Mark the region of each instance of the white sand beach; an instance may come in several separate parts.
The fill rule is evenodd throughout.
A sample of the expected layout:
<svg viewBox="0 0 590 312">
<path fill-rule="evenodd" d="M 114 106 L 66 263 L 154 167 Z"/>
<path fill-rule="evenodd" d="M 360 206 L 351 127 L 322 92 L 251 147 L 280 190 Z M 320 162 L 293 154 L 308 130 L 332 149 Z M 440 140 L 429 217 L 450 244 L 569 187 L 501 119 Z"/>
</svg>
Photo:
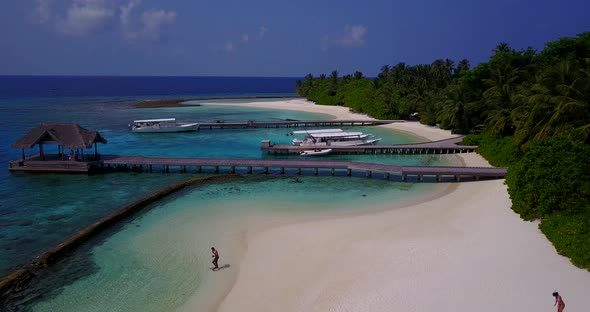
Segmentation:
<svg viewBox="0 0 590 312">
<path fill-rule="evenodd" d="M 369 120 L 374 119 L 366 115 L 350 112 L 349 108 L 340 106 L 317 105 L 304 99 L 292 99 L 292 100 L 265 102 L 252 102 L 233 104 L 212 102 L 204 105 L 231 105 L 251 107 L 277 109 L 316 113 L 330 115 L 337 119 L 342 119 Z M 408 133 L 433 141 L 445 139 L 456 136 L 449 131 L 433 127 L 429 127 L 416 122 L 402 122 L 381 126 L 387 128 Z"/>
<path fill-rule="evenodd" d="M 554 311 L 552 291 L 560 291 L 566 304 L 566 311 L 586 311 L 590 304 L 590 272 L 574 267 L 568 259 L 559 255 L 537 227 L 537 222 L 524 222 L 510 209 L 511 203 L 503 180 L 457 183 L 447 195 L 399 208 L 394 203 L 376 213 L 310 221 L 277 226 L 247 236 L 245 254 L 240 264 L 235 283 L 219 306 L 220 311 L 493 311 Z M 370 118 L 364 115 L 352 114 L 344 107 L 319 106 L 304 100 L 298 99 L 274 102 L 239 103 L 244 106 L 285 109 L 329 114 L 341 119 Z M 450 132 L 410 122 L 385 126 L 412 133 L 430 140 L 437 140 L 451 137 Z M 476 154 L 462 154 L 461 161 L 468 166 L 489 166 L 486 160 Z"/>
</svg>

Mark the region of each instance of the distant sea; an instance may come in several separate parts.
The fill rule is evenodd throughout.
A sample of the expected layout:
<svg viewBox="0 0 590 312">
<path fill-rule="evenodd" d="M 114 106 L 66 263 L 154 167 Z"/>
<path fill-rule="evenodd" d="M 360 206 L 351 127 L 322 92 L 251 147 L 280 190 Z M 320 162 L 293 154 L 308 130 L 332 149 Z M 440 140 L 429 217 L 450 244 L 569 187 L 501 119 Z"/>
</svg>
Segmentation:
<svg viewBox="0 0 590 312">
<path fill-rule="evenodd" d="M 228 121 L 301 119 L 329 119 L 326 115 L 244 107 L 239 106 L 244 100 L 195 101 L 203 106 L 134 109 L 129 101 L 170 97 L 187 97 L 194 98 L 247 96 L 293 96 L 296 78 L 230 77 L 144 77 L 0 76 L 0 161 L 0 231 L 0 278 L 95 221 L 146 195 L 172 183 L 206 174 L 154 173 L 150 174 L 118 173 L 98 175 L 12 174 L 7 171 L 8 161 L 20 157 L 21 150 L 10 149 L 10 145 L 40 122 L 72 122 L 100 132 L 109 142 L 98 147 L 100 153 L 184 157 L 267 158 L 260 150 L 260 141 L 264 139 L 287 144 L 291 141 L 286 129 L 251 129 L 159 134 L 132 134 L 126 125 L 135 119 L 174 117 L 180 120 L 201 122 L 222 119 Z M 353 212 L 424 193 L 432 189 L 432 185 L 393 182 L 376 179 L 319 177 L 308 176 L 300 178 L 273 176 L 199 187 L 178 194 L 94 240 L 52 270 L 49 279 L 34 282 L 34 288 L 19 306 L 19 310 L 48 311 L 121 311 L 122 307 L 137 311 L 171 311 L 181 307 L 208 283 L 209 245 L 215 242 L 223 251 L 223 255 L 239 254 L 240 242 L 236 240 L 255 216 L 275 216 Z M 426 155 L 407 156 L 393 155 L 333 155 L 323 159 L 367 161 L 407 165 L 443 165 L 449 162 L 444 156 Z M 364 127 L 363 131 L 382 137 L 384 144 L 417 142 L 415 137 L 375 127 Z M 228 274 L 236 274 L 239 265 L 233 262 Z M 207 294 L 208 300 L 218 300 L 219 294 Z M 213 102 L 235 104 L 222 106 L 206 105 Z M 45 152 L 55 152 L 56 148 L 47 145 Z M 27 155 L 37 153 L 35 148 L 25 151 Z"/>
<path fill-rule="evenodd" d="M 140 76 L 0 76 L 0 98 L 65 97 L 76 97 L 99 96 L 103 97 L 130 96 L 230 96 L 271 95 L 295 95 L 295 81 L 302 78 L 282 77 L 194 77 L 180 76 L 176 77 L 170 76 L 163 77 L 155 76 L 144 77 Z"/>
</svg>

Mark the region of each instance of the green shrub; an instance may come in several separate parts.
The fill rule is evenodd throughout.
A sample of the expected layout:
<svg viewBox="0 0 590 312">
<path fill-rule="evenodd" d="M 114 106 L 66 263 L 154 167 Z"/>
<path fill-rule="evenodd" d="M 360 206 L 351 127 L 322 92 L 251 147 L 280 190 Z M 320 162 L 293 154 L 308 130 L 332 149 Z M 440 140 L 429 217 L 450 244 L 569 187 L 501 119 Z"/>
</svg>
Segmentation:
<svg viewBox="0 0 590 312">
<path fill-rule="evenodd" d="M 518 162 L 510 166 L 506 180 L 514 211 L 518 213 L 526 220 L 540 218 L 558 212 L 564 214 L 575 214 L 583 212 L 584 207 L 590 207 L 590 162 L 587 161 L 590 154 L 590 147 L 568 136 L 551 137 L 536 145 Z"/>
<path fill-rule="evenodd" d="M 545 218 L 539 226 L 540 229 L 554 245 L 558 253 L 570 258 L 571 262 L 577 266 L 590 270 L 590 207 L 584 207 L 585 213 L 570 215 L 554 214 Z"/>
<path fill-rule="evenodd" d="M 470 134 L 465 137 L 462 143 L 464 145 L 478 145 L 477 152 L 483 156 L 492 166 L 507 167 L 519 160 L 520 156 L 519 150 L 511 136 L 507 137 L 499 137 L 486 132 L 479 134 Z"/>
</svg>

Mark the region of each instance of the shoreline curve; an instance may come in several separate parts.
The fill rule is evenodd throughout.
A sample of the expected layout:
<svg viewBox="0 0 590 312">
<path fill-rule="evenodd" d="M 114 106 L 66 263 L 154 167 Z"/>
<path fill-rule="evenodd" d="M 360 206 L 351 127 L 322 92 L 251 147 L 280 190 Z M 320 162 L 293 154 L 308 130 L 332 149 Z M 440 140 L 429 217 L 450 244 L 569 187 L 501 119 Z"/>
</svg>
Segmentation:
<svg viewBox="0 0 590 312">
<path fill-rule="evenodd" d="M 28 284 L 34 277 L 38 276 L 43 269 L 54 264 L 67 256 L 68 253 L 74 250 L 86 242 L 109 228 L 155 203 L 162 199 L 187 187 L 213 182 L 227 181 L 239 178 L 241 176 L 232 174 L 230 175 L 212 176 L 190 179 L 167 186 L 140 199 L 114 212 L 94 223 L 82 229 L 64 241 L 52 247 L 42 254 L 36 257 L 30 262 L 21 266 L 0 280 L 0 301 L 4 301 L 8 302 L 12 299 L 17 298 L 22 292 L 26 290 Z"/>
</svg>

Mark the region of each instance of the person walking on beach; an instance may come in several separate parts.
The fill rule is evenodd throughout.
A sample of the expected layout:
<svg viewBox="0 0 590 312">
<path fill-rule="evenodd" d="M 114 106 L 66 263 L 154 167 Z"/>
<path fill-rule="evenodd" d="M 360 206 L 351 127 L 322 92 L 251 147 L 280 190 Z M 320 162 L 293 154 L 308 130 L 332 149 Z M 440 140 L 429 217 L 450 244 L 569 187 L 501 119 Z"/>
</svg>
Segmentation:
<svg viewBox="0 0 590 312">
<path fill-rule="evenodd" d="M 565 304 L 562 298 L 557 291 L 552 294 L 555 298 L 555 302 L 554 306 L 557 306 L 557 312 L 561 312 L 564 310 L 565 306 Z"/>
<path fill-rule="evenodd" d="M 214 266 L 213 271 L 214 269 L 214 271 L 219 269 L 218 265 L 219 255 L 218 251 L 213 247 L 211 247 L 212 254 L 213 260 L 212 262 Z"/>
</svg>

